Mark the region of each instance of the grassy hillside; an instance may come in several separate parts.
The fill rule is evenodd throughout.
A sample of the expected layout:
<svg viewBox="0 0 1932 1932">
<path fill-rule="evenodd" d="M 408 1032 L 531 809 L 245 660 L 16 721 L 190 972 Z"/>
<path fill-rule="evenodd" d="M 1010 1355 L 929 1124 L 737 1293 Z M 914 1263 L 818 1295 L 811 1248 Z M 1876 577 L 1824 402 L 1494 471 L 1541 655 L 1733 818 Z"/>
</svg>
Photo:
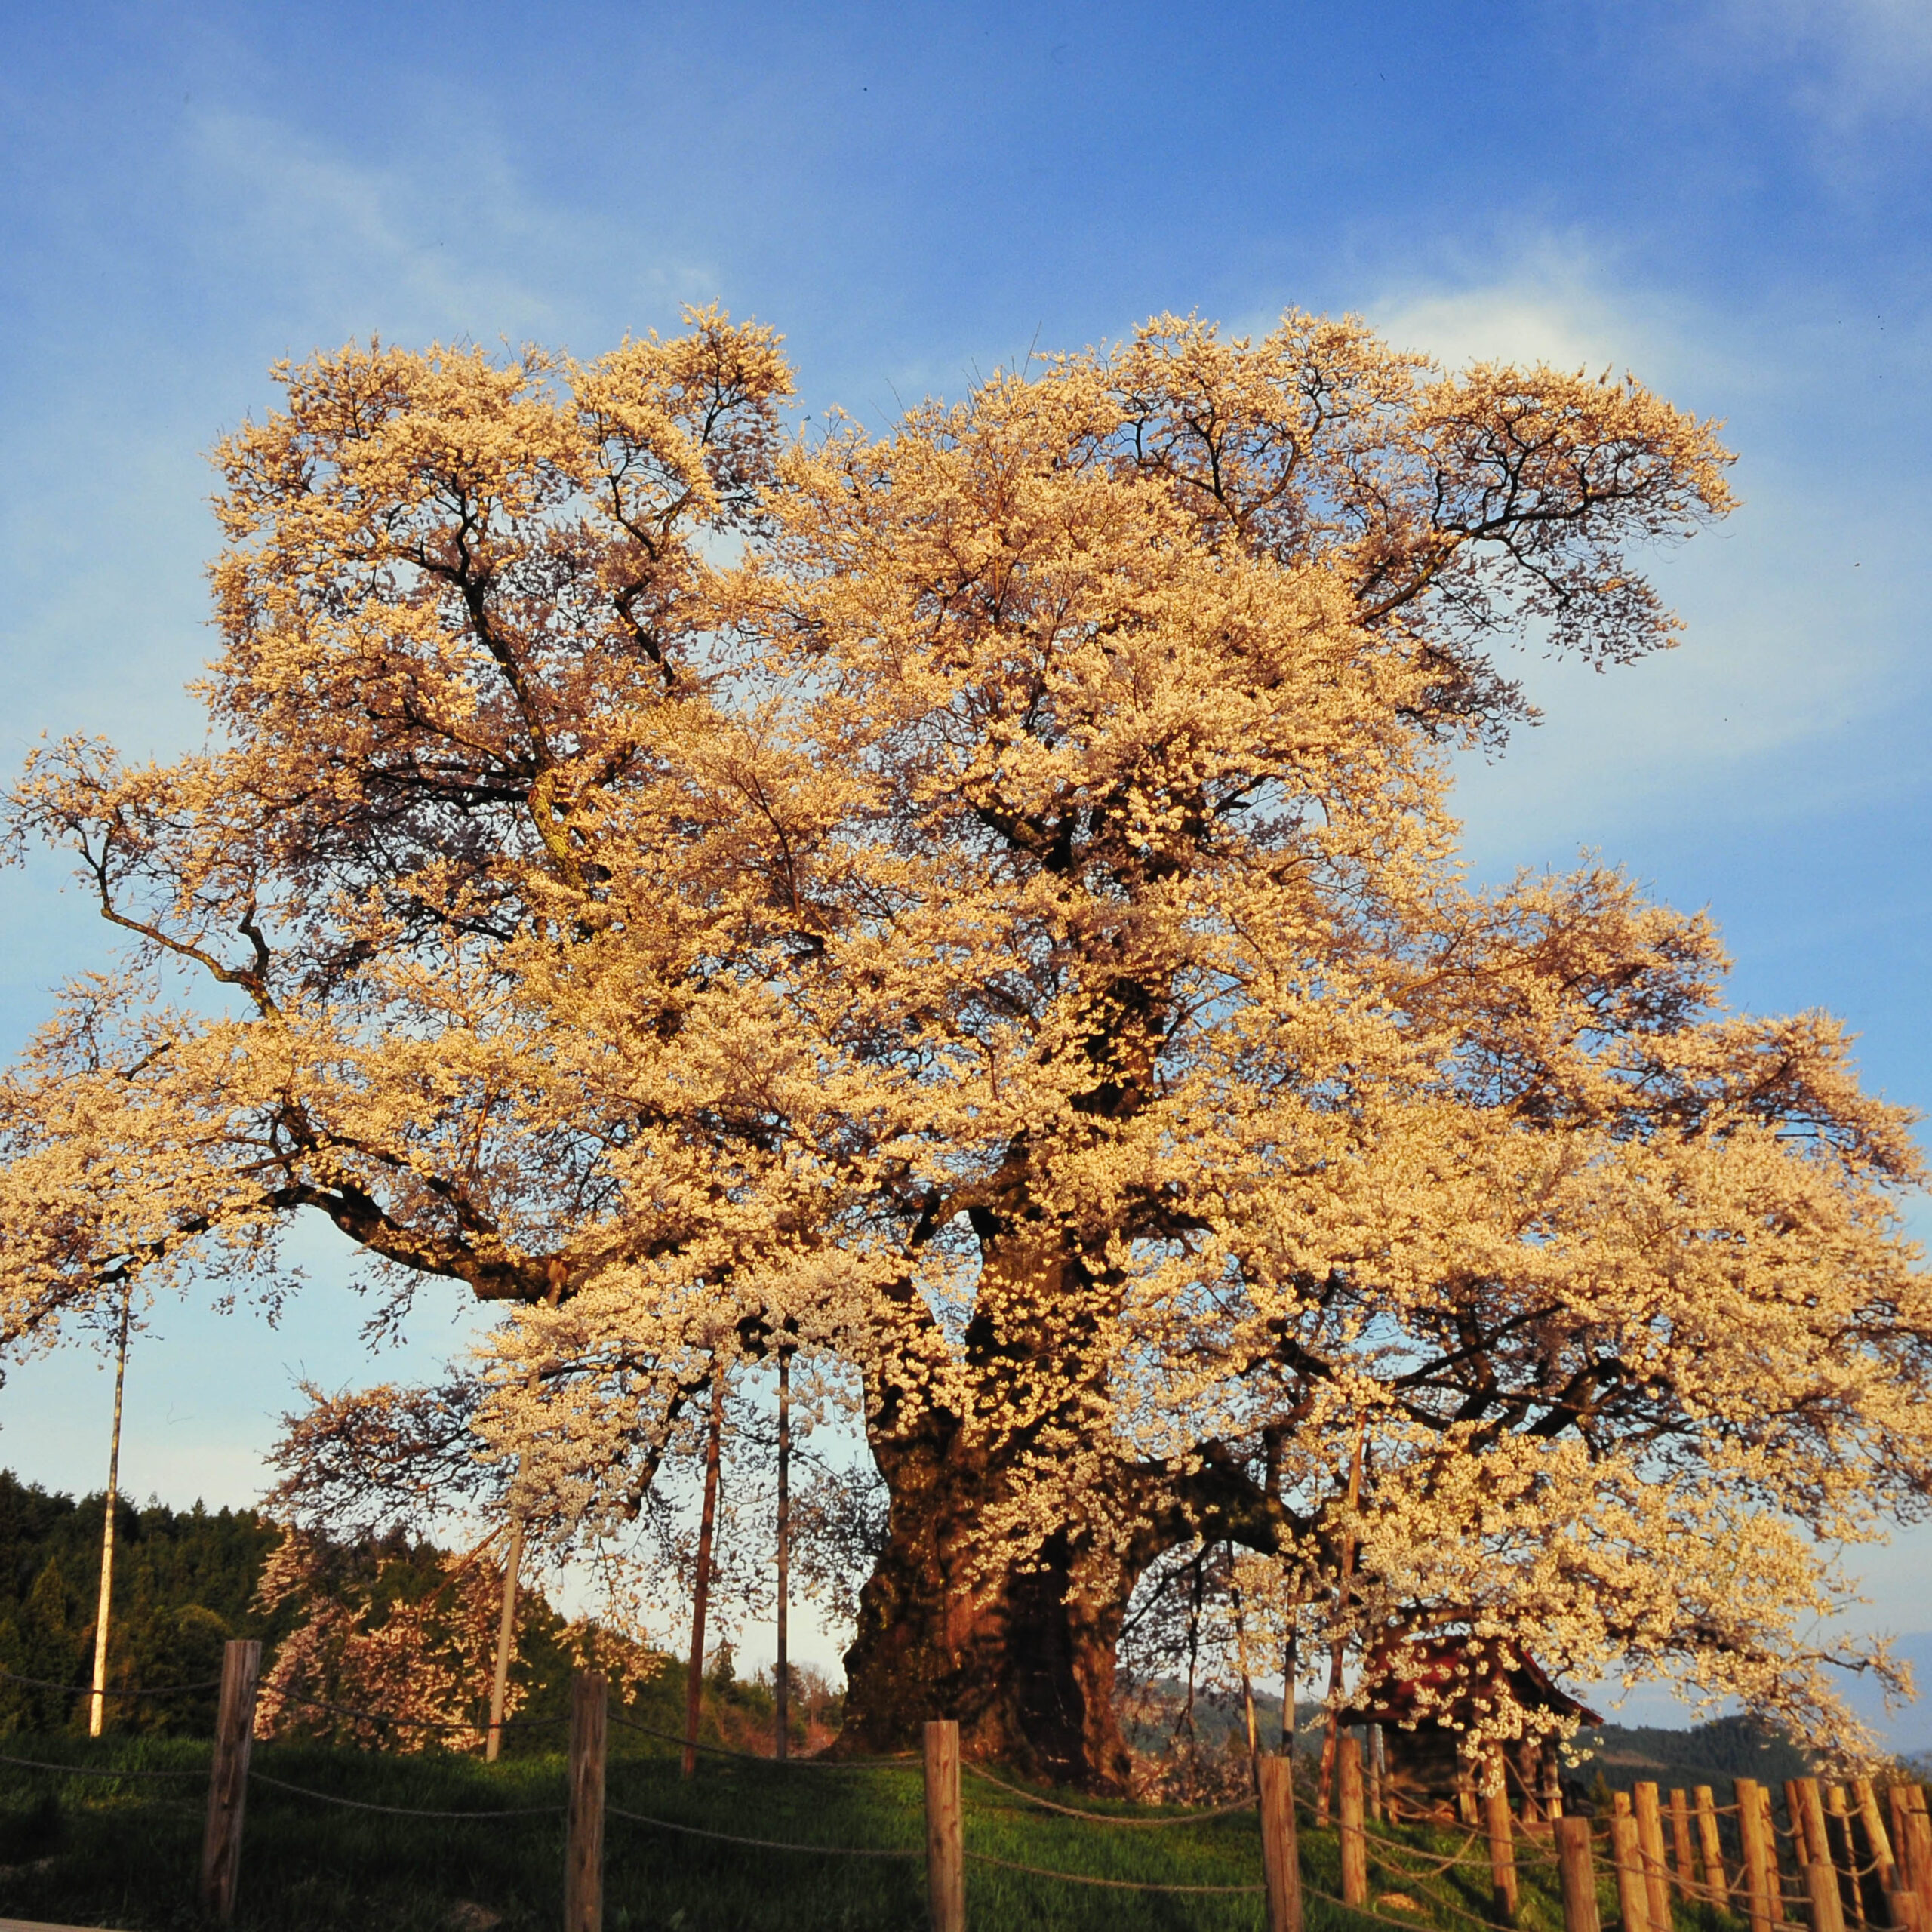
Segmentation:
<svg viewBox="0 0 1932 1932">
<path fill-rule="evenodd" d="M 838 1768 L 709 1759 L 688 1784 L 663 1746 L 619 1728 L 609 1768 L 605 1924 L 614 1932 L 649 1926 L 689 1932 L 911 1932 L 924 1922 L 921 1784 L 912 1765 Z M 313 1746 L 257 1746 L 248 1806 L 237 1924 L 254 1932 L 332 1932 L 350 1924 L 395 1932 L 531 1932 L 555 1924 L 560 1903 L 563 1829 L 558 1816 L 441 1820 L 340 1810 L 278 1789 L 269 1778 L 373 1804 L 460 1812 L 558 1804 L 563 1792 L 563 1761 L 551 1752 L 486 1767 L 472 1757 L 389 1757 Z M 56 1778 L 0 1765 L 0 1915 L 165 1932 L 198 1924 L 191 1897 L 201 1826 L 206 1748 L 169 1738 L 121 1739 L 106 1744 L 10 1738 L 9 1755 L 188 1774 L 177 1783 Z M 1196 1886 L 1259 1885 L 1258 1823 L 1251 1810 L 1133 1830 L 1048 1813 L 969 1776 L 964 1786 L 968 1851 L 1054 1872 Z M 1093 1888 L 974 1861 L 967 1878 L 971 1922 L 984 1932 L 1256 1932 L 1263 1918 L 1260 1898 Z M 1375 1839 L 1371 1893 L 1382 1918 L 1448 1932 L 1489 1917 L 1487 1868 L 1479 1843 L 1445 1872 L 1426 1868 L 1464 1843 L 1463 1834 L 1407 1829 Z M 623 1819 L 632 1811 L 735 1838 L 908 1852 L 906 1858 L 838 1858 L 675 1834 Z M 1524 1868 L 1523 1932 L 1560 1932 L 1553 1872 L 1532 1863 Z M 1303 1829 L 1303 1870 L 1312 1891 L 1340 1891 L 1335 1835 Z M 1366 1931 L 1374 1921 L 1309 1897 L 1309 1932 Z M 1717 1921 L 1683 1916 L 1678 1932 L 1718 1932 Z M 1090 1808 L 1120 1817 L 1161 1815 L 1093 1802 Z M 1615 1915 L 1606 1884 L 1604 1922 Z"/>
</svg>

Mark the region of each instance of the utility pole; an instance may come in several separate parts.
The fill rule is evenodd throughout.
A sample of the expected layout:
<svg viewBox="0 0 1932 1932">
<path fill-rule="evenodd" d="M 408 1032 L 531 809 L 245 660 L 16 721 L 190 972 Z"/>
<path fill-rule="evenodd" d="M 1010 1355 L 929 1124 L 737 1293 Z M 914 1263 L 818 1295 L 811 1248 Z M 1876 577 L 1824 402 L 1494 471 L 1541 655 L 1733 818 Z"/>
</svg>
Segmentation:
<svg viewBox="0 0 1932 1932">
<path fill-rule="evenodd" d="M 122 1420 L 125 1379 L 130 1327 L 133 1280 L 131 1275 L 125 1284 L 118 1326 L 116 1369 L 108 1479 L 103 1527 L 100 1578 L 90 1709 L 89 1736 L 100 1737 L 103 1729 L 116 1509 L 118 1501 L 118 1466 Z"/>
<path fill-rule="evenodd" d="M 777 1355 L 777 1575 L 774 1756 L 781 1762 L 788 1756 L 789 1698 L 788 1632 L 789 1628 L 790 1413 L 789 1372 L 791 1350 L 781 1345 Z"/>
</svg>

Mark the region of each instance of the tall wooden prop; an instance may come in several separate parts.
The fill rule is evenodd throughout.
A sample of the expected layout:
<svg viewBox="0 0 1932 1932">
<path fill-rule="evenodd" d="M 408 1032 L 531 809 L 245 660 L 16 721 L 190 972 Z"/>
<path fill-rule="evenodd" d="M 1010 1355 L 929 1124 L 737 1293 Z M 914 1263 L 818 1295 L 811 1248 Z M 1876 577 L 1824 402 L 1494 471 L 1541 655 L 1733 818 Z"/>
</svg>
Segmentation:
<svg viewBox="0 0 1932 1932">
<path fill-rule="evenodd" d="M 777 1352 L 777 1443 L 776 1550 L 776 1657 L 774 1666 L 774 1757 L 781 1762 L 787 1758 L 789 1749 L 789 1638 L 790 1420 L 789 1367 L 791 1350 L 781 1346 Z"/>
<path fill-rule="evenodd" d="M 1591 1837 L 1591 1823 L 1586 1817 L 1558 1817 L 1554 1822 L 1554 1835 L 1558 1858 L 1564 1932 L 1601 1932 Z"/>
<path fill-rule="evenodd" d="M 966 1924 L 960 1778 L 959 1734 L 956 1721 L 930 1721 L 924 1725 L 924 1775 L 929 1909 L 931 1932 L 964 1932 Z"/>
<path fill-rule="evenodd" d="M 1344 1730 L 1337 1743 L 1340 1863 L 1344 1904 L 1358 1907 L 1366 1905 L 1367 1899 L 1366 1844 L 1364 1823 L 1364 1788 L 1359 1741 L 1354 1730 Z"/>
<path fill-rule="evenodd" d="M 1334 1598 L 1335 1614 L 1331 1647 L 1327 1713 L 1318 1779 L 1316 1818 L 1318 1825 L 1326 1826 L 1329 1816 L 1333 1767 L 1339 1739 L 1339 1715 L 1343 1686 L 1347 1640 L 1346 1621 L 1356 1551 L 1352 1527 L 1345 1530 L 1341 1541 L 1338 1580 Z M 1358 1417 L 1346 1494 L 1349 1524 L 1352 1525 L 1359 1505 L 1365 1439 L 1366 1417 Z"/>
<path fill-rule="evenodd" d="M 1484 1792 L 1484 1817 L 1491 1872 L 1493 1905 L 1498 1918 L 1505 1924 L 1514 1924 L 1518 1906 L 1518 1881 L 1513 1850 L 1512 1820 L 1508 1798 L 1504 1758 L 1500 1748 L 1492 1746 L 1489 1752 Z"/>
<path fill-rule="evenodd" d="M 510 1665 L 514 1643 L 519 1577 L 522 1556 L 525 1526 L 521 1514 L 512 1516 L 508 1537 L 485 1747 L 485 1761 L 496 1762 L 500 1754 Z"/>
<path fill-rule="evenodd" d="M 608 1684 L 601 1673 L 578 1673 L 574 1677 L 571 1727 L 565 1897 L 565 1932 L 601 1932 Z"/>
<path fill-rule="evenodd" d="M 91 1689 L 89 1734 L 97 1738 L 103 1734 L 109 1647 L 118 1491 L 118 1471 L 133 1284 L 131 1275 L 125 1284 L 118 1324 L 115 1379 L 103 1528 L 94 1663 Z"/>
<path fill-rule="evenodd" d="M 261 1644 L 254 1640 L 231 1640 L 226 1644 L 201 1870 L 201 1898 L 203 1909 L 220 1924 L 226 1924 L 232 1918 L 238 1879 Z"/>
<path fill-rule="evenodd" d="M 1267 1915 L 1267 1932 L 1303 1932 L 1303 1906 L 1293 1792 L 1292 1758 L 1287 1755 L 1264 1757 L 1260 1764 L 1260 1793 L 1263 1859 Z"/>
<path fill-rule="evenodd" d="M 705 1633 L 712 1574 L 724 1406 L 724 1374 L 722 1364 L 714 1359 L 700 1532 L 694 1589 L 692 1629 L 687 1679 L 687 1704 L 682 1776 L 688 1780 L 695 1775 L 702 1706 Z"/>
</svg>

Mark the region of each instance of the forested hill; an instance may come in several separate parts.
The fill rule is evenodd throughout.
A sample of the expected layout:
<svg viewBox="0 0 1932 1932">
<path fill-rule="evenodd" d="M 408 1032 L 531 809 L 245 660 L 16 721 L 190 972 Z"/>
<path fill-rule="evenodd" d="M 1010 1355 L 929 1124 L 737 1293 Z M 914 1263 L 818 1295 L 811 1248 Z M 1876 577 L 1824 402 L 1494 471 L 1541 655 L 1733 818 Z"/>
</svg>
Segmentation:
<svg viewBox="0 0 1932 1932">
<path fill-rule="evenodd" d="M 281 1533 L 254 1510 L 176 1511 L 158 1503 L 140 1509 L 123 1500 L 118 1509 L 109 1684 L 119 1688 L 200 1683 L 219 1675 L 224 1642 L 231 1637 L 258 1637 L 271 1647 L 295 1619 L 291 1608 L 266 1617 L 252 1607 L 263 1563 Z M 24 1484 L 0 1471 L 0 1671 L 60 1684 L 84 1684 L 91 1676 L 99 1583 L 103 1496 L 76 1499 Z M 74 1701 L 60 1694 L 0 1679 L 0 1730 L 67 1728 Z M 213 1722 L 213 1693 L 194 1699 L 171 1698 L 117 1708 L 117 1727 L 205 1730 Z"/>
<path fill-rule="evenodd" d="M 498 1577 L 426 1542 L 398 1537 L 314 1546 L 297 1588 L 273 1590 L 274 1609 L 260 1607 L 263 1570 L 284 1532 L 257 1511 L 118 1506 L 108 1683 L 113 1690 L 211 1685 L 192 1694 L 111 1701 L 109 1728 L 205 1737 L 212 1730 L 223 1645 L 232 1637 L 260 1639 L 266 1683 L 290 1634 L 302 1632 L 288 1652 L 300 1677 L 295 1703 L 277 1719 L 276 1735 L 328 1737 L 340 1728 L 312 1699 L 391 1712 L 437 1673 L 454 1682 L 453 1716 L 467 1726 L 484 1718 L 497 1614 Z M 57 1686 L 84 1686 L 91 1675 L 104 1497 L 51 1494 L 0 1472 L 0 1733 L 85 1730 L 87 1696 L 14 1681 L 24 1677 Z M 512 1669 L 523 1720 L 561 1721 L 568 1715 L 571 1676 L 587 1648 L 628 1687 L 621 1707 L 632 1721 L 672 1731 L 683 1724 L 682 1668 L 677 1660 L 601 1631 L 593 1622 L 569 1625 L 541 1590 L 527 1582 L 518 1597 L 516 1657 Z M 728 1645 L 720 1645 L 705 1676 L 700 1738 L 757 1749 L 770 1736 L 773 1703 L 768 1685 L 737 1679 Z M 796 1748 L 820 1748 L 837 1727 L 840 1699 L 812 1672 L 801 1672 L 792 1712 Z M 504 1742 L 507 1753 L 550 1748 L 556 1733 L 539 1727 L 516 1729 Z M 391 1737 L 395 1746 L 425 1741 L 420 1730 Z"/>
</svg>

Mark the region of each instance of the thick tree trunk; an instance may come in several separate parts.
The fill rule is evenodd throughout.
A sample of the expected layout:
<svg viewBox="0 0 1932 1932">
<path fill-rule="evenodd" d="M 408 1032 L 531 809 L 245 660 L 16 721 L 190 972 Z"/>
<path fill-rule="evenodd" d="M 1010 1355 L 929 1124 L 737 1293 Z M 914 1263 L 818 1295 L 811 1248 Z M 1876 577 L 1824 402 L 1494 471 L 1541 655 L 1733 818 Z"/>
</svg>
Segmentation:
<svg viewBox="0 0 1932 1932">
<path fill-rule="evenodd" d="M 964 1454 L 955 1432 L 932 1426 L 915 1441 L 880 1445 L 880 1462 L 891 1493 L 888 1545 L 862 1595 L 857 1635 L 845 1659 L 848 1690 L 841 1748 L 854 1752 L 890 1752 L 913 1747 L 928 1718 L 956 1719 L 966 1755 L 998 1760 L 1030 1775 L 1103 1792 L 1124 1790 L 1131 1766 L 1114 1708 L 1115 1656 L 1132 1579 L 1096 1586 L 1103 1566 L 1089 1563 L 1066 1531 L 1054 1531 L 1028 1561 L 976 1581 L 964 1570 L 971 1528 L 999 1484 L 998 1475 Z"/>
</svg>

